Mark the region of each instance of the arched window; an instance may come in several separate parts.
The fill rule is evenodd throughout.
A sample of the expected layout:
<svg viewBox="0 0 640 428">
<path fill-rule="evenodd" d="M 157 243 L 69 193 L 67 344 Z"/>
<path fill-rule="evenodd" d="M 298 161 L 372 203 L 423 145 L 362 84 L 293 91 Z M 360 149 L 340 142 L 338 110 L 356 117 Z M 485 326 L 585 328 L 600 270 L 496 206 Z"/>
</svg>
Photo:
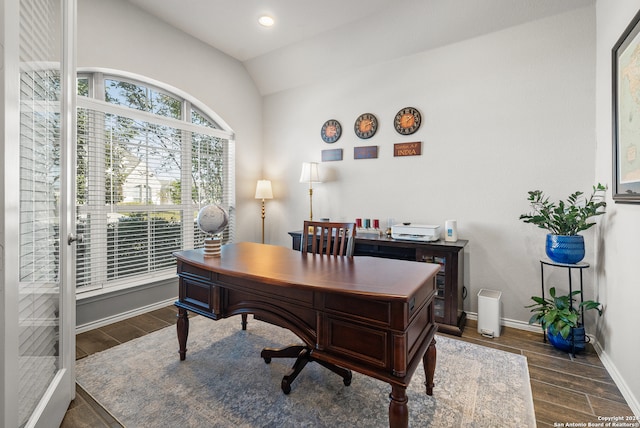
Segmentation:
<svg viewBox="0 0 640 428">
<path fill-rule="evenodd" d="M 104 70 L 96 71 L 78 70 L 77 173 L 77 232 L 85 237 L 77 247 L 77 291 L 82 291 L 127 284 L 137 284 L 175 275 L 175 262 L 171 252 L 202 246 L 204 237 L 194 222 L 200 208 L 214 202 L 223 204 L 230 212 L 230 224 L 223 233 L 223 242 L 232 241 L 235 221 L 234 168 L 234 135 L 228 126 L 213 112 L 194 98 L 162 83 L 125 73 Z"/>
</svg>

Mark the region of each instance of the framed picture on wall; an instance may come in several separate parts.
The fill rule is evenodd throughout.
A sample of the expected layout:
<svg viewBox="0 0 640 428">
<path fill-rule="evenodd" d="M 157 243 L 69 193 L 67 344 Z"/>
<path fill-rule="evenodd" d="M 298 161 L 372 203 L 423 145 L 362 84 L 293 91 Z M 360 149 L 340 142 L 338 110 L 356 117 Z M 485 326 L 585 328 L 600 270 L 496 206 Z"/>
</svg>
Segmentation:
<svg viewBox="0 0 640 428">
<path fill-rule="evenodd" d="M 626 203 L 640 203 L 640 10 L 632 20 L 612 49 L 612 56 L 613 142 L 613 154 L 612 161 L 613 179 L 612 194 L 615 202 Z"/>
</svg>

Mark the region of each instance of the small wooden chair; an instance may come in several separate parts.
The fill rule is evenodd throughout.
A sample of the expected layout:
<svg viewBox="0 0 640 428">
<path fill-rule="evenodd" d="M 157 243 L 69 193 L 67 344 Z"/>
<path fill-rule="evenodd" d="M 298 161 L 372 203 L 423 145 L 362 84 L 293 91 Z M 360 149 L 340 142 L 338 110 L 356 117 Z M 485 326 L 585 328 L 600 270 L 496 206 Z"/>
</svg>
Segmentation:
<svg viewBox="0 0 640 428">
<path fill-rule="evenodd" d="M 355 223 L 345 222 L 322 222 L 304 221 L 304 225 L 301 243 L 301 251 L 305 253 L 309 252 L 319 254 L 338 256 L 353 256 L 355 229 Z"/>
<path fill-rule="evenodd" d="M 337 257 L 353 255 L 355 228 L 355 223 L 319 222 L 305 221 L 301 243 L 301 252 L 319 254 L 323 256 L 333 256 Z M 352 372 L 348 369 L 317 359 L 313 355 L 313 349 L 302 343 L 301 345 L 293 345 L 280 349 L 266 348 L 262 350 L 261 356 L 268 365 L 272 358 L 296 358 L 294 365 L 282 379 L 281 388 L 285 394 L 289 394 L 291 390 L 291 385 L 307 363 L 315 361 L 343 378 L 344 385 L 349 387 L 352 377 Z"/>
</svg>

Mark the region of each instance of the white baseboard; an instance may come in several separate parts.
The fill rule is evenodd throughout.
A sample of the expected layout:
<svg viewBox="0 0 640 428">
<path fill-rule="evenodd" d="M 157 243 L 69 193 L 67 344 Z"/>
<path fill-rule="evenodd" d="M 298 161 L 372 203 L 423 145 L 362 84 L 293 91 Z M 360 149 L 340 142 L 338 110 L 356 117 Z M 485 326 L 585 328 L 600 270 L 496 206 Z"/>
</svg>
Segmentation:
<svg viewBox="0 0 640 428">
<path fill-rule="evenodd" d="M 634 414 L 636 418 L 640 419 L 640 403 L 637 396 L 636 398 L 628 386 L 624 379 L 620 374 L 612 361 L 604 350 L 596 340 L 593 345 L 600 358 L 601 361 L 612 378 Z"/>
<path fill-rule="evenodd" d="M 176 297 L 165 300 L 129 311 L 117 314 L 113 316 L 90 322 L 82 325 L 76 326 L 76 334 L 77 334 L 108 325 L 120 321 L 155 310 L 171 305 L 177 300 L 177 295 Z"/>
<path fill-rule="evenodd" d="M 538 333 L 541 332 L 541 327 L 538 325 L 532 325 L 522 321 L 503 318 L 500 318 L 500 325 L 502 326 L 509 327 L 521 330 L 524 330 Z M 468 319 L 477 320 L 477 313 L 471 312 L 466 312 Z"/>
</svg>

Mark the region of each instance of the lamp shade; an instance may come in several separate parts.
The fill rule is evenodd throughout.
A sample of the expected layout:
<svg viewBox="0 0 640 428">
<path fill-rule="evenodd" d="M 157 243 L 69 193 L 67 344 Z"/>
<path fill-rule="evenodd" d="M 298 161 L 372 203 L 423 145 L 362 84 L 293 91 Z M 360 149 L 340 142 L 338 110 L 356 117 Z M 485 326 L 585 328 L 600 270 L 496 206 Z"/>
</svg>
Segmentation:
<svg viewBox="0 0 640 428">
<path fill-rule="evenodd" d="M 272 199 L 273 197 L 271 182 L 270 180 L 258 180 L 255 195 L 255 199 Z"/>
<path fill-rule="evenodd" d="M 318 163 L 314 162 L 304 162 L 302 165 L 302 169 L 300 179 L 300 183 L 320 183 L 321 181 L 319 177 L 318 167 Z"/>
</svg>

